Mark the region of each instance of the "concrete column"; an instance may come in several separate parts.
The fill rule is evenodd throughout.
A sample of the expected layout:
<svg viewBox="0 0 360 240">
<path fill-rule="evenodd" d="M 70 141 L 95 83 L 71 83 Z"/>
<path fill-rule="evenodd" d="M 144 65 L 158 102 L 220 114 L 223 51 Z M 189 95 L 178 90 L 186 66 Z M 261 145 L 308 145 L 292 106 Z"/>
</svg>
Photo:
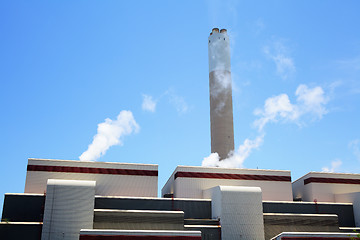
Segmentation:
<svg viewBox="0 0 360 240">
<path fill-rule="evenodd" d="M 231 77 L 230 54 L 229 38 L 225 29 L 222 29 L 219 33 L 219 29 L 214 28 L 208 39 L 209 65 L 209 78 L 210 100 L 210 111 L 211 133 L 211 153 L 217 152 L 221 159 L 225 159 L 230 151 L 234 150 L 233 112 L 232 99 L 232 84 Z"/>
<path fill-rule="evenodd" d="M 204 196 L 207 198 L 211 198 L 212 202 L 212 219 L 220 219 L 221 229 L 221 240 L 227 240 L 239 239 L 248 240 L 264 240 L 264 226 L 263 219 L 262 196 L 261 188 L 257 187 L 224 186 L 218 186 L 204 191 Z"/>
<path fill-rule="evenodd" d="M 47 182 L 47 188 L 44 213 L 43 227 L 41 240 L 78 240 L 79 238 L 80 229 L 92 229 L 93 227 L 94 204 L 95 196 L 95 189 L 96 181 L 62 180 L 49 179 Z"/>
</svg>

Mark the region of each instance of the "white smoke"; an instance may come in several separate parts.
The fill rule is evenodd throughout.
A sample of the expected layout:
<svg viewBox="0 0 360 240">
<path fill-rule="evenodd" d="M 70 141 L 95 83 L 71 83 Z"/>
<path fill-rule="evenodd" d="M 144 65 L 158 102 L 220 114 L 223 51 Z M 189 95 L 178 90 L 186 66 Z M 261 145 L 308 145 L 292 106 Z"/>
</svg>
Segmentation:
<svg viewBox="0 0 360 240">
<path fill-rule="evenodd" d="M 213 153 L 202 161 L 202 166 L 231 168 L 236 167 L 242 167 L 245 160 L 251 153 L 253 149 L 258 149 L 263 142 L 265 134 L 264 129 L 265 125 L 270 122 L 292 122 L 299 123 L 302 116 L 309 115 L 316 119 L 321 119 L 323 115 L 327 113 L 328 111 L 325 106 L 329 99 L 326 97 L 322 88 L 318 86 L 310 89 L 309 87 L 301 83 L 296 90 L 295 95 L 297 96 L 296 103 L 292 104 L 287 94 L 282 94 L 266 99 L 263 109 L 255 109 L 254 114 L 261 117 L 253 121 L 253 125 L 257 127 L 259 134 L 260 135 L 253 140 L 247 139 L 239 146 L 237 150 L 230 153 L 226 159 L 220 160 L 218 153 Z M 331 168 L 322 168 L 329 171 L 334 170 L 341 165 L 341 161 L 334 161 Z M 354 142 L 349 145 L 357 152 L 358 148 L 356 149 L 358 142 Z"/>
<path fill-rule="evenodd" d="M 111 146 L 123 144 L 122 138 L 127 135 L 138 132 L 139 130 L 139 126 L 136 122 L 131 111 L 127 111 L 123 110 L 125 111 L 121 111 L 115 120 L 113 120 L 106 118 L 104 122 L 98 124 L 97 133 L 93 138 L 93 142 L 89 145 L 87 150 L 79 157 L 80 161 L 95 161 L 106 153 L 106 152 Z"/>
<path fill-rule="evenodd" d="M 243 144 L 239 146 L 237 150 L 230 152 L 227 158 L 220 161 L 220 159 L 218 153 L 214 153 L 210 154 L 210 156 L 204 158 L 202 162 L 202 166 L 211 167 L 237 168 L 239 168 L 243 167 L 243 163 L 245 160 L 251 153 L 253 149 L 257 149 L 262 143 L 264 138 L 264 134 L 263 134 L 253 139 L 255 140 L 246 139 L 243 143 Z"/>
<path fill-rule="evenodd" d="M 331 162 L 331 166 L 330 168 L 328 167 L 323 167 L 322 170 L 324 172 L 330 172 L 330 173 L 334 172 L 342 165 L 342 161 L 339 159 L 337 159 Z"/>
</svg>

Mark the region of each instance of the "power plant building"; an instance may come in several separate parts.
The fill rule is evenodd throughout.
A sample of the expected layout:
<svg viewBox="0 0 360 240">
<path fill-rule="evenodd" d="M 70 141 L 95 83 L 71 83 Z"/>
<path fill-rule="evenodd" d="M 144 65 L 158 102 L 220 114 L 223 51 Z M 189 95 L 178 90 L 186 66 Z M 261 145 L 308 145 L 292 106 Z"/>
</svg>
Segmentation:
<svg viewBox="0 0 360 240">
<path fill-rule="evenodd" d="M 146 164 L 91 162 L 68 160 L 36 159 L 30 158 L 28 161 L 24 193 L 6 193 L 3 204 L 2 219 L 0 223 L 0 239 L 55 240 L 145 240 L 233 240 L 237 239 L 254 240 L 269 240 L 324 239 L 333 240 L 360 239 L 355 231 L 360 231 L 360 174 L 311 172 L 296 180 L 292 180 L 291 171 L 189 166 L 177 166 L 162 189 L 158 198 L 158 164 Z M 224 161 L 234 148 L 234 142 L 230 58 L 229 39 L 226 30 L 213 29 L 208 39 L 209 53 L 210 116 L 211 124 L 211 151 L 219 154 L 220 160 Z"/>
</svg>

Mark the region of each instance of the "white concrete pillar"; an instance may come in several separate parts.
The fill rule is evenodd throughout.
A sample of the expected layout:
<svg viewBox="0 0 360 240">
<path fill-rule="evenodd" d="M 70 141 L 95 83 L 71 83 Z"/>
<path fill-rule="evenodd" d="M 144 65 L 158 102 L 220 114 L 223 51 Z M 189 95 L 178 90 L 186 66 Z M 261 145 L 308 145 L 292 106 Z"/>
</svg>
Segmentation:
<svg viewBox="0 0 360 240">
<path fill-rule="evenodd" d="M 80 229 L 92 229 L 93 227 L 94 204 L 95 198 L 95 189 L 96 181 L 62 180 L 49 179 L 47 182 L 47 190 L 46 194 L 44 214 L 42 234 L 41 240 L 78 240 L 79 238 Z"/>
<path fill-rule="evenodd" d="M 211 198 L 212 202 L 212 219 L 220 219 L 222 240 L 231 240 L 235 239 L 252 240 L 264 240 L 264 224 L 263 219 L 262 196 L 261 188 L 257 187 L 224 186 L 218 186 L 204 191 L 204 196 L 207 198 Z"/>
</svg>

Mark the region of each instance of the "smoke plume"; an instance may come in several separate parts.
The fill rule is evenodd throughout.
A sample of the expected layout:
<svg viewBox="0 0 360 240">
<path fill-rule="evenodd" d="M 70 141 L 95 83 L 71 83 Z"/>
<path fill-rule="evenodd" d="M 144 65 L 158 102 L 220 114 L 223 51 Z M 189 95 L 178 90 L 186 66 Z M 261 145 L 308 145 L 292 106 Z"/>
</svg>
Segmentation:
<svg viewBox="0 0 360 240">
<path fill-rule="evenodd" d="M 93 142 L 89 145 L 87 150 L 79 157 L 80 161 L 95 161 L 106 153 L 106 152 L 111 146 L 118 145 L 123 145 L 123 137 L 139 131 L 139 126 L 136 122 L 131 111 L 121 111 L 115 120 L 113 120 L 106 118 L 104 122 L 98 124 L 97 133 L 93 138 Z"/>
<path fill-rule="evenodd" d="M 252 140 L 247 138 L 236 150 L 230 153 L 226 159 L 220 160 L 218 153 L 213 153 L 202 161 L 202 166 L 213 167 L 223 167 L 228 168 L 243 167 L 243 163 L 249 156 L 254 149 L 258 149 L 263 142 L 265 134 L 264 127 L 271 122 L 282 122 L 280 123 L 291 122 L 300 124 L 300 120 L 306 116 L 309 116 L 313 119 L 321 119 L 328 111 L 325 107 L 328 101 L 328 97 L 325 94 L 323 89 L 319 86 L 310 89 L 307 85 L 302 84 L 298 86 L 295 92 L 296 99 L 296 103 L 291 103 L 288 94 L 282 94 L 266 99 L 263 108 L 254 110 L 254 114 L 260 117 L 254 121 L 253 124 L 257 128 L 259 136 Z M 341 161 L 339 160 L 333 162 L 331 168 L 324 167 L 322 171 L 333 171 L 341 165 Z M 354 150 L 354 152 L 359 153 L 357 146 L 358 142 L 351 143 L 351 146 Z"/>
<path fill-rule="evenodd" d="M 213 153 L 211 154 L 202 161 L 202 166 L 213 167 L 235 168 L 239 168 L 243 167 L 243 163 L 246 158 L 250 155 L 253 149 L 257 149 L 262 143 L 264 138 L 264 134 L 257 136 L 254 140 L 246 139 L 243 143 L 243 144 L 239 146 L 237 150 L 230 152 L 227 158 L 220 161 L 220 159 L 218 153 Z"/>
</svg>

